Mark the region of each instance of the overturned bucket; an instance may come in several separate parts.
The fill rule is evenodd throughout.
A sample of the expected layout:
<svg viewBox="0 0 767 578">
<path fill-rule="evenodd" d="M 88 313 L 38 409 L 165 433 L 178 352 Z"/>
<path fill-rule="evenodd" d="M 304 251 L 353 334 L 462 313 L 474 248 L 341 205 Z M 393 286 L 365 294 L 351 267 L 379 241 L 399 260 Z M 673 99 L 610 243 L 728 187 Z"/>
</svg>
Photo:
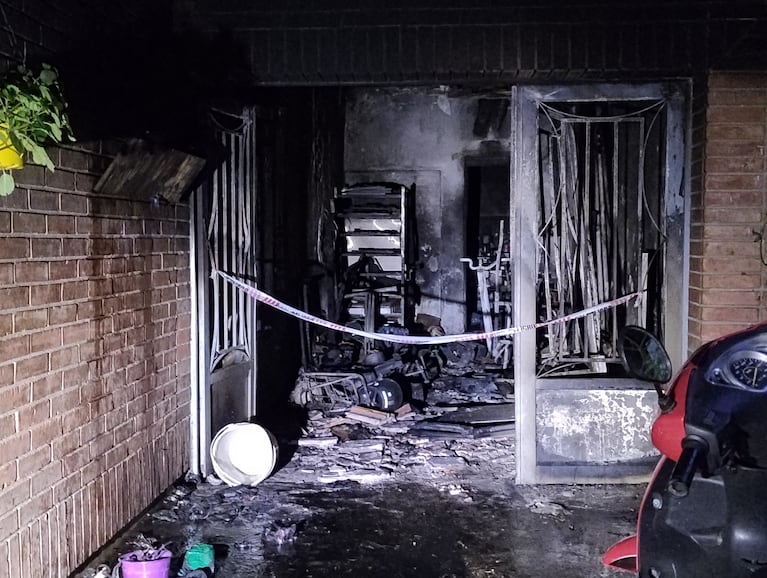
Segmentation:
<svg viewBox="0 0 767 578">
<path fill-rule="evenodd" d="M 245 485 L 255 486 L 270 475 L 277 461 L 278 447 L 277 441 L 271 433 L 261 426 L 251 423 L 234 423 L 226 426 L 217 433 L 211 444 L 211 460 L 215 471 L 219 478 L 230 486 Z"/>
</svg>

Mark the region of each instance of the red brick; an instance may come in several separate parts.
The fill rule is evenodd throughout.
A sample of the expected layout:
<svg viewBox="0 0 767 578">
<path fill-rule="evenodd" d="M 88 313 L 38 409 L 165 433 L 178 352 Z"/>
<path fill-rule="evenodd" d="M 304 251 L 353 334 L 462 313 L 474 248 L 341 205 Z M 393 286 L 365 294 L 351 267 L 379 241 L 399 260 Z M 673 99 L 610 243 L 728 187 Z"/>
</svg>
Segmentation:
<svg viewBox="0 0 767 578">
<path fill-rule="evenodd" d="M 79 366 L 72 369 L 65 370 L 63 374 L 63 385 L 65 389 L 73 387 L 80 387 L 86 383 L 89 375 L 87 366 Z"/>
<path fill-rule="evenodd" d="M 12 214 L 12 229 L 14 233 L 46 233 L 46 224 L 45 215 L 33 213 L 22 213 L 18 212 Z"/>
<path fill-rule="evenodd" d="M 763 142 L 765 135 L 765 128 L 758 125 L 721 124 L 709 126 L 707 130 L 707 137 L 710 142 L 722 140 L 749 142 L 754 142 L 758 143 Z"/>
<path fill-rule="evenodd" d="M 49 277 L 51 280 L 72 279 L 77 278 L 77 262 L 73 260 L 67 260 L 65 261 L 54 261 L 49 263 Z"/>
<path fill-rule="evenodd" d="M 28 238 L 18 237 L 5 237 L 0 244 L 0 259 L 20 259 L 29 258 L 30 254 L 30 241 Z"/>
<path fill-rule="evenodd" d="M 48 314 L 47 309 L 35 309 L 31 310 L 21 311 L 14 314 L 14 332 L 20 332 L 38 329 L 44 327 L 48 324 Z"/>
<path fill-rule="evenodd" d="M 48 234 L 71 234 L 75 233 L 75 218 L 71 216 L 59 215 L 47 215 L 47 230 Z"/>
<path fill-rule="evenodd" d="M 52 450 L 54 459 L 58 459 L 65 460 L 67 456 L 81 448 L 79 434 L 77 431 L 67 431 L 65 429 L 64 433 L 52 441 Z"/>
<path fill-rule="evenodd" d="M 85 362 L 95 360 L 101 356 L 102 350 L 101 342 L 98 340 L 93 340 L 79 344 L 79 357 L 81 362 Z"/>
<path fill-rule="evenodd" d="M 59 211 L 59 194 L 51 192 L 31 189 L 30 192 L 30 208 L 44 211 L 57 212 Z"/>
<path fill-rule="evenodd" d="M 17 183 L 29 186 L 40 186 L 44 184 L 44 177 L 46 170 L 43 166 L 27 164 L 17 172 L 16 181 Z"/>
<path fill-rule="evenodd" d="M 12 461 L 2 465 L 0 465 L 0 491 L 18 481 L 17 468 L 17 461 Z"/>
<path fill-rule="evenodd" d="M 50 486 L 42 486 L 33 499 L 23 504 L 19 508 L 19 519 L 22 526 L 28 524 L 42 515 L 53 507 L 53 495 Z M 53 478 L 51 474 L 46 474 L 45 478 L 40 477 L 41 481 L 46 481 Z M 33 480 L 33 485 L 38 479 L 36 476 Z M 48 471 L 53 469 L 53 465 L 47 468 Z"/>
<path fill-rule="evenodd" d="M 92 254 L 97 255 L 108 255 L 117 253 L 116 246 L 116 240 L 109 238 L 93 238 L 92 241 Z"/>
<path fill-rule="evenodd" d="M 35 474 L 42 468 L 51 463 L 51 446 L 47 445 L 43 445 L 29 453 L 19 458 L 18 463 L 18 472 L 19 478 L 24 478 L 31 477 Z"/>
<path fill-rule="evenodd" d="M 144 272 L 146 268 L 146 258 L 142 255 L 133 255 L 128 257 L 127 264 L 128 264 L 127 271 L 130 272 Z"/>
<path fill-rule="evenodd" d="M 126 268 L 127 260 L 123 257 L 119 257 L 117 258 L 110 258 L 104 260 L 104 273 L 107 275 L 118 275 L 125 274 L 127 267 Z"/>
<path fill-rule="evenodd" d="M 50 357 L 50 366 L 52 371 L 53 371 L 74 365 L 79 360 L 77 344 L 71 346 L 51 352 Z"/>
<path fill-rule="evenodd" d="M 27 453 L 31 450 L 31 435 L 29 431 L 24 431 L 16 435 L 0 440 L 0 463 L 6 463 L 16 459 L 21 456 Z M 3 496 L 3 506 L 7 505 Z"/>
<path fill-rule="evenodd" d="M 84 152 L 62 148 L 61 150 L 60 163 L 62 167 L 74 169 L 83 171 L 89 168 L 90 155 Z"/>
<path fill-rule="evenodd" d="M 18 283 L 44 281 L 48 280 L 48 263 L 40 261 L 28 261 L 26 262 L 17 262 L 15 265 L 15 278 Z"/>
<path fill-rule="evenodd" d="M 69 304 L 67 305 L 57 305 L 48 309 L 49 315 L 49 323 L 52 325 L 59 325 L 69 323 L 75 321 L 77 317 L 77 304 Z"/>
<path fill-rule="evenodd" d="M 756 89 L 746 90 L 740 89 L 736 90 L 716 89 L 709 92 L 709 103 L 716 105 L 750 105 L 767 102 L 767 90 L 761 89 Z"/>
<path fill-rule="evenodd" d="M 91 461 L 90 454 L 88 446 L 81 446 L 63 457 L 62 461 L 63 465 L 63 472 L 65 476 L 70 475 L 79 471 L 88 463 Z"/>
<path fill-rule="evenodd" d="M 31 239 L 32 249 L 32 258 L 59 257 L 62 253 L 62 239 L 57 239 L 44 238 L 40 239 Z"/>
<path fill-rule="evenodd" d="M 14 284 L 14 263 L 0 263 L 0 286 L 5 285 L 10 285 Z"/>
<path fill-rule="evenodd" d="M 118 295 L 113 295 L 102 298 L 102 311 L 103 315 L 113 315 L 123 309 L 121 297 Z"/>
<path fill-rule="evenodd" d="M 34 402 L 48 397 L 53 394 L 62 390 L 62 373 L 53 373 L 33 382 L 32 385 L 32 398 Z"/>
<path fill-rule="evenodd" d="M 16 378 L 20 381 L 45 373 L 49 370 L 49 354 L 45 353 L 20 360 L 16 364 Z"/>
<path fill-rule="evenodd" d="M 711 174 L 706 176 L 706 190 L 734 191 L 753 191 L 760 195 L 764 185 L 764 176 L 759 174 L 753 175 L 725 175 Z M 754 203 L 749 206 L 756 206 Z"/>
<path fill-rule="evenodd" d="M 733 289 L 738 290 L 757 289 L 761 287 L 761 278 L 757 275 L 752 275 L 742 274 L 740 275 L 704 275 L 702 281 L 702 286 L 704 290 L 709 289 Z"/>
<path fill-rule="evenodd" d="M 766 158 L 764 147 L 755 142 L 751 143 L 745 143 L 729 141 L 712 141 L 707 144 L 706 151 L 707 159 L 719 157 L 732 158 L 742 157 L 753 158 Z"/>
<path fill-rule="evenodd" d="M 12 411 L 26 404 L 31 402 L 31 384 L 17 384 L 12 387 L 5 387 L 0 390 L 0 414 Z"/>
<path fill-rule="evenodd" d="M 0 197 L 0 208 L 24 210 L 29 209 L 29 199 L 28 190 L 16 187 L 15 191 L 10 195 L 4 197 Z"/>
<path fill-rule="evenodd" d="M 8 335 L 13 332 L 13 314 L 0 314 L 0 338 L 4 337 Z"/>
<path fill-rule="evenodd" d="M 88 287 L 86 281 L 73 281 L 69 282 L 62 283 L 62 301 L 69 301 L 86 299 L 88 296 Z"/>
<path fill-rule="evenodd" d="M 82 481 L 81 483 L 85 485 L 89 484 L 104 472 L 104 461 L 103 457 L 99 456 L 100 457 L 96 460 L 88 462 L 81 470 Z"/>
<path fill-rule="evenodd" d="M 56 483 L 62 479 L 62 467 L 60 461 L 54 461 L 54 462 L 45 467 L 36 473 L 36 474 L 32 479 L 32 494 L 35 495 L 39 494 L 45 490 L 49 489 Z"/>
<path fill-rule="evenodd" d="M 708 241 L 704 242 L 705 255 L 711 257 L 730 256 L 734 256 L 741 257 L 746 255 L 758 258 L 759 250 L 757 243 L 740 244 L 715 241 Z"/>
<path fill-rule="evenodd" d="M 17 510 L 13 510 L 10 514 L 0 517 L 0 540 L 5 540 L 10 536 L 18 531 L 19 527 Z M 20 566 L 20 553 L 11 551 L 10 555 L 12 560 L 11 565 L 11 574 L 8 576 L 21 576 L 21 572 L 17 570 Z"/>
<path fill-rule="evenodd" d="M 708 84 L 710 89 L 719 88 L 732 89 L 737 88 L 741 90 L 748 89 L 762 89 L 767 88 L 767 79 L 764 74 L 760 73 L 744 72 L 723 72 L 715 71 L 710 74 Z"/>
<path fill-rule="evenodd" d="M 11 337 L 0 340 L 0 363 L 18 358 L 19 357 L 26 355 L 30 352 L 30 343 L 28 335 L 19 336 Z"/>
<path fill-rule="evenodd" d="M 749 211 L 737 208 L 721 207 L 707 207 L 705 212 L 707 222 L 712 223 L 727 223 L 732 224 L 743 223 L 751 225 L 751 227 L 756 228 L 761 224 L 761 219 L 759 213 L 755 211 Z"/>
<path fill-rule="evenodd" d="M 64 478 L 53 486 L 53 491 L 54 499 L 58 502 L 63 502 L 81 489 L 79 472 Z"/>
<path fill-rule="evenodd" d="M 127 410 L 127 406 L 121 406 L 109 412 L 104 416 L 105 420 L 105 427 L 108 432 L 112 432 L 117 427 L 128 420 Z M 115 400 L 115 396 L 113 393 L 112 399 Z"/>
<path fill-rule="evenodd" d="M 115 428 L 114 432 L 115 442 L 116 445 L 121 444 L 126 441 L 133 436 L 134 432 L 134 425 L 135 425 L 133 421 L 129 421 L 122 424 Z"/>
<path fill-rule="evenodd" d="M 18 286 L 20 287 L 0 288 L 0 303 L 3 309 L 8 310 L 29 306 L 30 302 L 30 288 L 26 286 Z"/>
<path fill-rule="evenodd" d="M 85 423 L 89 418 L 89 414 L 86 408 L 81 405 L 77 405 L 69 411 L 62 415 L 62 425 L 64 433 L 77 433 L 78 441 L 77 447 L 79 447 L 79 432 L 76 430 Z M 79 388 L 78 391 L 78 396 L 79 394 Z"/>
<path fill-rule="evenodd" d="M 0 233 L 9 233 L 11 230 L 11 221 L 10 212 L 0 211 Z"/>
<path fill-rule="evenodd" d="M 26 405 L 18 410 L 18 425 L 20 432 L 44 423 L 51 417 L 51 405 L 49 400 L 45 400 Z"/>
<path fill-rule="evenodd" d="M 17 430 L 16 425 L 16 418 L 14 414 L 7 414 L 9 415 L 0 416 L 0 439 L 6 438 L 16 433 Z"/>
<path fill-rule="evenodd" d="M 122 349 L 126 346 L 126 338 L 124 333 L 119 333 L 117 334 L 109 334 L 105 335 L 102 341 L 103 343 L 103 353 L 107 354 L 112 353 L 118 351 Z"/>
<path fill-rule="evenodd" d="M 76 305 L 77 309 L 77 320 L 89 320 L 94 317 L 98 317 L 102 315 L 102 300 L 92 300 L 86 302 L 80 303 Z"/>
<path fill-rule="evenodd" d="M 81 402 L 80 392 L 76 389 L 70 389 L 59 393 L 51 397 L 52 411 L 52 416 L 60 416 L 63 414 L 67 413 L 78 406 Z"/>
<path fill-rule="evenodd" d="M 736 274 L 740 274 L 750 272 L 759 272 L 761 269 L 761 265 L 758 259 L 742 258 L 722 258 L 712 257 L 703 259 L 702 270 L 705 273 L 714 273 L 723 274 L 727 273 Z"/>
<path fill-rule="evenodd" d="M 90 336 L 90 324 L 87 322 L 80 322 L 75 324 L 69 325 L 63 328 L 63 342 L 67 344 L 75 344 L 85 342 Z"/>
<path fill-rule="evenodd" d="M 92 235 L 96 230 L 95 223 L 99 220 L 89 215 L 85 215 L 87 216 L 77 217 L 75 220 L 76 233 L 81 234 Z"/>
<path fill-rule="evenodd" d="M 62 299 L 62 285 L 59 283 L 49 283 L 44 285 L 34 285 L 30 287 L 31 298 L 30 303 L 33 305 L 49 304 L 61 301 Z"/>
<path fill-rule="evenodd" d="M 709 157 L 706 161 L 706 170 L 708 174 L 721 173 L 758 173 L 764 171 L 765 162 L 763 157 L 754 156 L 752 157 L 737 157 L 733 158 L 717 157 Z"/>
<path fill-rule="evenodd" d="M 767 108 L 763 106 L 723 105 L 715 103 L 709 107 L 707 114 L 707 121 L 710 123 L 727 123 L 750 124 L 765 125 Z"/>
<path fill-rule="evenodd" d="M 88 239 L 72 238 L 64 238 L 62 242 L 62 256 L 75 257 L 86 256 L 88 253 Z"/>
<path fill-rule="evenodd" d="M 77 172 L 75 175 L 75 189 L 79 191 L 89 192 L 93 191 L 98 181 L 97 176 L 90 174 L 81 172 Z"/>
<path fill-rule="evenodd" d="M 98 279 L 96 280 L 91 280 L 87 281 L 88 287 L 88 297 L 97 297 L 111 295 L 113 292 L 112 279 Z"/>
<path fill-rule="evenodd" d="M 714 307 L 703 307 L 700 319 L 705 322 L 708 321 L 719 321 L 731 323 L 734 322 L 741 322 L 749 324 L 755 324 L 758 320 L 758 309 L 754 308 L 748 308 L 728 307 L 724 308 Z"/>
<path fill-rule="evenodd" d="M 128 449 L 127 445 L 121 445 L 113 448 L 105 453 L 105 460 L 106 468 L 110 469 L 116 467 L 118 464 L 126 459 L 128 455 Z"/>
<path fill-rule="evenodd" d="M 136 219 L 126 220 L 124 223 L 124 234 L 127 236 L 135 236 L 140 235 L 144 233 L 144 224 L 142 220 Z"/>
<path fill-rule="evenodd" d="M 62 421 L 60 417 L 56 417 L 30 429 L 32 438 L 31 440 L 32 447 L 38 447 L 45 444 L 49 444 L 62 435 L 63 431 L 62 426 Z"/>
<path fill-rule="evenodd" d="M 64 213 L 73 213 L 84 214 L 88 212 L 88 199 L 82 195 L 68 194 L 61 193 L 61 211 Z M 70 189 L 74 188 L 74 179 L 71 179 L 73 186 L 69 187 Z"/>
<path fill-rule="evenodd" d="M 62 332 L 60 328 L 55 328 L 44 331 L 31 334 L 31 348 L 32 352 L 37 352 L 60 347 L 62 344 Z"/>
<path fill-rule="evenodd" d="M 75 173 L 60 169 L 53 172 L 47 171 L 45 174 L 45 182 L 48 187 L 59 189 L 67 191 L 71 191 L 75 189 Z M 69 195 L 62 195 L 62 211 L 67 211 L 72 209 L 64 209 L 64 197 Z"/>
</svg>

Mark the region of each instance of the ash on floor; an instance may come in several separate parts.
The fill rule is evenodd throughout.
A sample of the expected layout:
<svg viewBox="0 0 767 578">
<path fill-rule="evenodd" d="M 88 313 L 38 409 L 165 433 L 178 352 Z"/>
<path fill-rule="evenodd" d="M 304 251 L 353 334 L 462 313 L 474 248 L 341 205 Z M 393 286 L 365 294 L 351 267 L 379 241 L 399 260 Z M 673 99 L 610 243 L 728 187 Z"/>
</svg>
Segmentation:
<svg viewBox="0 0 767 578">
<path fill-rule="evenodd" d="M 87 578 L 100 563 L 113 564 L 119 553 L 129 551 L 128 541 L 139 532 L 172 544 L 174 577 L 186 550 L 196 543 L 213 543 L 216 553 L 216 576 L 231 578 L 356 576 L 373 577 L 507 577 L 511 578 L 610 577 L 621 575 L 601 567 L 600 556 L 615 540 L 631 533 L 643 487 L 631 485 L 579 486 L 515 486 L 514 481 L 513 392 L 504 384 L 483 377 L 435 382 L 429 393 L 430 405 L 411 405 L 385 416 L 365 410 L 312 411 L 300 440 L 283 440 L 282 450 L 291 459 L 257 487 L 230 487 L 192 478 L 171 488 L 160 502 L 107 546 L 79 576 Z"/>
</svg>

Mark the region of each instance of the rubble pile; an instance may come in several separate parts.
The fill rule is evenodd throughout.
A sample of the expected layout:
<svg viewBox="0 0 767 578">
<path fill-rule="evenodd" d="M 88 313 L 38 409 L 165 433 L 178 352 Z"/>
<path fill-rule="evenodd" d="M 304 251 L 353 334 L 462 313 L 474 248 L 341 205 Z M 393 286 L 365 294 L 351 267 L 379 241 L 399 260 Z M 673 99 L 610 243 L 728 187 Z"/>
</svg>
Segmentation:
<svg viewBox="0 0 767 578">
<path fill-rule="evenodd" d="M 328 411 L 313 410 L 309 412 L 304 436 L 297 441 L 297 448 L 289 463 L 271 478 L 284 482 L 325 484 L 343 481 L 375 483 L 393 479 L 443 482 L 448 475 L 462 479 L 482 476 L 508 480 L 514 477 L 514 417 L 513 390 L 508 381 L 494 379 L 488 376 L 468 377 L 438 378 L 428 390 L 429 404 L 410 402 L 391 412 L 358 406 Z"/>
</svg>

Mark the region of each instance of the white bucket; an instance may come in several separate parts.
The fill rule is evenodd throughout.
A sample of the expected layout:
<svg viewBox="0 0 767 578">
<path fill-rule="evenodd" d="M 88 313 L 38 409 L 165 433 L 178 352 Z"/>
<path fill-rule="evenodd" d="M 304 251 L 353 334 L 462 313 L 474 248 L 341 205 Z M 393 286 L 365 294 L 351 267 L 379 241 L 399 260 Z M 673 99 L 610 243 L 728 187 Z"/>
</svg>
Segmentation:
<svg viewBox="0 0 767 578">
<path fill-rule="evenodd" d="M 219 478 L 230 486 L 245 485 L 255 486 L 270 475 L 277 461 L 278 447 L 277 441 L 271 433 L 259 425 L 247 422 L 230 424 L 221 429 L 216 435 L 212 441 L 210 450 L 212 463 L 215 471 Z"/>
</svg>

